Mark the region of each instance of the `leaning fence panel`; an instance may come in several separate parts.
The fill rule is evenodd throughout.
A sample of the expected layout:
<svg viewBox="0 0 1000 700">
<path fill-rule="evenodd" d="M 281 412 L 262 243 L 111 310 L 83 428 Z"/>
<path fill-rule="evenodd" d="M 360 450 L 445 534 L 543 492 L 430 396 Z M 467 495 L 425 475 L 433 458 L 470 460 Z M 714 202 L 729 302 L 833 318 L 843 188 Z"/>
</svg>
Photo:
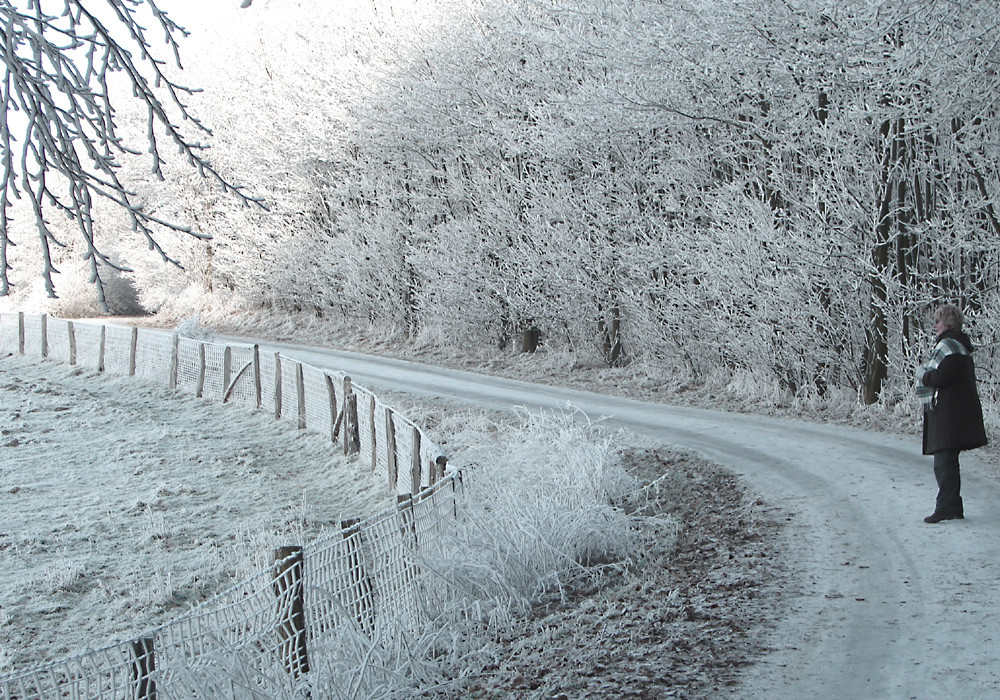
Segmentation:
<svg viewBox="0 0 1000 700">
<path fill-rule="evenodd" d="M 378 627 L 386 636 L 393 637 L 414 630 L 421 616 L 414 584 L 418 571 L 416 560 L 417 542 L 414 536 L 412 499 L 404 496 L 393 516 L 372 524 L 370 542 L 372 576 L 378 583 L 379 596 L 375 600 L 375 611 Z"/>
<path fill-rule="evenodd" d="M 446 478 L 440 479 L 419 494 L 414 505 L 414 529 L 418 555 L 425 556 L 433 552 L 438 552 L 442 541 L 442 525 L 453 520 L 459 513 L 459 499 L 462 493 L 462 477 L 460 473 L 455 473 Z"/>
<path fill-rule="evenodd" d="M 340 630 L 363 633 L 370 617 L 365 614 L 365 602 L 368 598 L 364 591 L 366 580 L 352 550 L 358 541 L 351 535 L 358 530 L 354 522 L 346 521 L 342 524 L 343 532 L 335 534 L 313 544 L 306 562 L 305 579 L 308 596 L 306 609 L 311 628 L 319 637 Z"/>
<path fill-rule="evenodd" d="M 265 571 L 233 588 L 181 618 L 157 631 L 156 669 L 159 682 L 171 690 L 171 696 L 186 697 L 185 690 L 207 692 L 214 688 L 224 688 L 241 681 L 259 689 L 283 683 L 281 660 L 281 624 L 288 618 L 289 598 L 274 591 L 279 588 L 271 571 Z"/>
<path fill-rule="evenodd" d="M 142 685 L 143 675 L 139 668 L 130 642 L 108 647 L 0 680 L 0 697 L 21 700 L 44 698 L 85 698 L 117 700 L 128 698 L 145 698 L 150 696 L 138 694 L 137 690 Z"/>
<path fill-rule="evenodd" d="M 309 548 L 306 561 L 307 609 L 313 631 L 320 636 L 335 632 L 383 638 L 395 636 L 400 629 L 411 629 L 418 613 L 412 591 L 406 587 L 399 572 L 406 568 L 413 557 L 404 550 L 406 546 L 396 511 L 389 511 L 380 516 L 363 521 L 345 521 L 339 534 L 322 539 Z"/>
</svg>

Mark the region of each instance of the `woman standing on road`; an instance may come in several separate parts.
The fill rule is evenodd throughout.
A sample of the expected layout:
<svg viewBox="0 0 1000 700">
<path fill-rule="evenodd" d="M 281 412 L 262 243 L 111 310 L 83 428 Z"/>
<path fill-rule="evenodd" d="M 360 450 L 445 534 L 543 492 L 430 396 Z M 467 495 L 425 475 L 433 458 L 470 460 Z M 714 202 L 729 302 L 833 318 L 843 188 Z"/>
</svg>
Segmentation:
<svg viewBox="0 0 1000 700">
<path fill-rule="evenodd" d="M 975 369 L 972 355 L 973 347 L 968 335 L 961 330 L 964 320 L 961 309 L 947 303 L 936 310 L 934 328 L 937 335 L 935 348 L 930 359 L 917 369 L 918 394 L 924 405 L 923 438 L 923 454 L 934 456 L 934 473 L 939 488 L 934 512 L 923 520 L 928 523 L 937 523 L 946 520 L 964 518 L 964 510 L 960 490 L 959 453 L 963 450 L 978 448 L 987 443 L 981 404 L 976 387 Z"/>
</svg>

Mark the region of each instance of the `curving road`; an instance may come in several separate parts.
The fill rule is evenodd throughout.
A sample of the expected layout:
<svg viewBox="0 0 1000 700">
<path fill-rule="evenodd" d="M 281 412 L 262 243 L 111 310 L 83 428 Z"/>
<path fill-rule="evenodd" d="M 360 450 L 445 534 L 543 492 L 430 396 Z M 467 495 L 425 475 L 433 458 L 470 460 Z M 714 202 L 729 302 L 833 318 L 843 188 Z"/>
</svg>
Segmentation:
<svg viewBox="0 0 1000 700">
<path fill-rule="evenodd" d="M 966 519 L 931 526 L 921 521 L 932 510 L 935 491 L 930 459 L 920 455 L 918 439 L 781 419 L 667 406 L 515 381 L 353 353 L 290 345 L 260 344 L 315 366 L 345 371 L 361 385 L 460 400 L 495 408 L 523 405 L 530 408 L 563 406 L 568 402 L 594 417 L 604 416 L 635 431 L 699 453 L 739 474 L 766 500 L 783 506 L 791 516 L 786 532 L 791 563 L 802 575 L 801 590 L 786 592 L 787 612 L 767 641 L 772 651 L 747 672 L 738 696 L 752 698 L 1000 698 L 1000 599 L 1000 489 L 997 469 L 985 450 L 962 455 Z"/>
</svg>

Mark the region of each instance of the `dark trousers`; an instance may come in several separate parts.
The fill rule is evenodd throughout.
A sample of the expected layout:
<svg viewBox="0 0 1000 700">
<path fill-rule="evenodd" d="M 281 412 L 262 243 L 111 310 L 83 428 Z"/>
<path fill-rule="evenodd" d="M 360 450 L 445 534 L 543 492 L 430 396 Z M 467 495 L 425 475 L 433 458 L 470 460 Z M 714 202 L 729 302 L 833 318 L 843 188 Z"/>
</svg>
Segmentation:
<svg viewBox="0 0 1000 700">
<path fill-rule="evenodd" d="M 934 473 L 939 489 L 936 501 L 935 512 L 950 514 L 963 514 L 963 503 L 960 495 L 961 481 L 959 463 L 959 450 L 945 449 L 934 452 Z"/>
</svg>

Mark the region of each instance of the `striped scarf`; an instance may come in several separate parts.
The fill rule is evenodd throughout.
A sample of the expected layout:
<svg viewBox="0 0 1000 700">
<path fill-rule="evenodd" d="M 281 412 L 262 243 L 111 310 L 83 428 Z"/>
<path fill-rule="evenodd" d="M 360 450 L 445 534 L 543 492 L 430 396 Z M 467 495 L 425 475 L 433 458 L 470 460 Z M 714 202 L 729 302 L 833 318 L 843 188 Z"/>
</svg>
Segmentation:
<svg viewBox="0 0 1000 700">
<path fill-rule="evenodd" d="M 923 385 L 922 380 L 924 374 L 928 371 L 937 369 L 943 359 L 949 355 L 954 354 L 968 355 L 970 351 L 959 341 L 951 337 L 941 339 L 935 347 L 930 359 L 919 367 L 917 371 L 917 378 L 916 394 L 926 408 L 933 408 L 937 392 L 936 388 Z"/>
</svg>

